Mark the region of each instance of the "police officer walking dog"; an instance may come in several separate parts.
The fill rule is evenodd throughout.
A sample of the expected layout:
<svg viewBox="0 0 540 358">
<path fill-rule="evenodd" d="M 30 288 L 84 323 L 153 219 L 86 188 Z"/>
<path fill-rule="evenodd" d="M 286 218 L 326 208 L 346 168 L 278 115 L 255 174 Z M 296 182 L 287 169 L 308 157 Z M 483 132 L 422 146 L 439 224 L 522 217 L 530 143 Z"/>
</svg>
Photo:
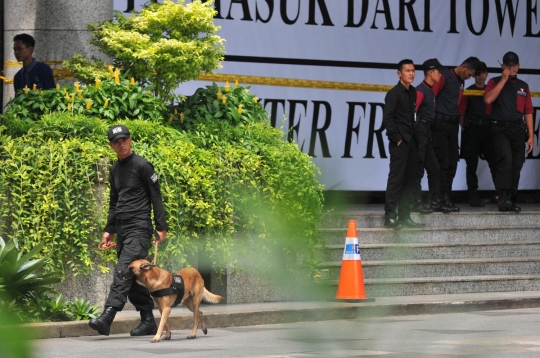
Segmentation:
<svg viewBox="0 0 540 358">
<path fill-rule="evenodd" d="M 149 249 L 152 245 L 153 229 L 153 224 L 151 220 L 151 211 L 153 207 L 155 224 L 158 236 L 154 241 L 158 243 L 165 240 L 167 227 L 158 178 L 152 165 L 147 160 L 133 152 L 131 148 L 132 140 L 128 128 L 123 125 L 115 125 L 108 130 L 109 145 L 117 153 L 118 161 L 113 164 L 110 174 L 110 199 L 107 223 L 102 238 L 101 245 L 106 248 L 114 245 L 114 235 L 117 234 L 116 247 L 118 259 L 104 312 L 100 317 L 89 321 L 90 327 L 103 335 L 109 335 L 111 325 L 117 312 L 122 310 L 128 298 L 141 315 L 141 323 L 129 333 L 133 336 L 156 335 L 157 328 L 152 311 L 154 304 L 147 288 L 137 284 L 132 280 L 123 280 L 122 274 L 134 260 L 147 258 Z"/>
<path fill-rule="evenodd" d="M 503 56 L 502 75 L 489 80 L 484 93 L 485 104 L 491 104 L 490 116 L 491 122 L 491 132 L 493 137 L 497 162 L 497 170 L 495 180 L 495 185 L 499 195 L 497 204 L 499 211 L 506 211 L 521 212 L 520 208 L 516 206 L 516 198 L 521 170 L 525 160 L 525 153 L 531 153 L 533 146 L 533 109 L 530 91 L 527 83 L 516 77 L 520 67 L 519 58 L 515 52 L 508 52 Z"/>
</svg>

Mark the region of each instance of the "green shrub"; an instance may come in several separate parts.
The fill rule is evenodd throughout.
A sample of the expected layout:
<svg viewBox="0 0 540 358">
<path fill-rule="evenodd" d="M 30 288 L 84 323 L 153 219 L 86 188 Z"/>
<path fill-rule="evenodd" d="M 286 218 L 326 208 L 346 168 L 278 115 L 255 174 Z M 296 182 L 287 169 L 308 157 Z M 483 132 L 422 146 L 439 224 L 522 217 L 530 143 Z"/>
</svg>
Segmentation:
<svg viewBox="0 0 540 358">
<path fill-rule="evenodd" d="M 46 90 L 39 90 L 27 89 L 17 91 L 16 95 L 7 104 L 6 116 L 22 119 L 39 120 L 43 115 L 56 112 L 82 115 L 112 120 L 119 118 L 158 121 L 162 121 L 169 111 L 164 102 L 157 99 L 150 91 L 152 87 L 143 87 L 136 84 L 134 79 L 130 79 L 128 73 L 116 74 L 116 70 L 112 74 L 101 80 L 97 79 L 94 83 L 83 86 L 77 82 L 72 85 L 66 85 L 62 88 Z"/>
<path fill-rule="evenodd" d="M 79 80 L 88 85 L 93 84 L 96 79 L 104 80 L 112 77 L 109 71 L 108 72 L 103 61 L 94 59 L 91 61 L 87 59 L 81 54 L 74 54 L 72 59 L 62 61 L 62 66 L 69 71 Z"/>
<path fill-rule="evenodd" d="M 115 12 L 116 21 L 107 21 L 89 25 L 93 35 L 91 43 L 112 59 L 115 65 L 130 71 L 143 84 L 153 84 L 156 96 L 168 101 L 175 97 L 174 92 L 182 82 L 198 79 L 201 72 L 210 72 L 220 67 L 224 54 L 223 40 L 215 33 L 221 28 L 214 25 L 214 16 L 216 12 L 213 6 L 213 1 L 205 1 L 195 0 L 186 5 L 184 0 L 175 1 L 165 0 L 160 3 L 148 3 L 141 12 L 136 12 L 128 18 L 119 11 Z"/>
<path fill-rule="evenodd" d="M 214 262 L 234 261 L 235 245 L 242 237 L 251 237 L 262 252 L 276 246 L 293 256 L 298 248 L 304 253 L 312 251 L 317 239 L 317 227 L 322 206 L 322 195 L 316 168 L 294 143 L 282 142 L 282 132 L 261 121 L 233 126 L 222 120 L 196 124 L 196 130 L 183 132 L 153 122 L 132 120 L 127 124 L 133 134 L 133 150 L 153 163 L 159 174 L 169 227 L 167 246 L 159 255 L 161 263 L 172 269 L 185 264 L 188 258 L 204 250 Z M 46 253 L 53 258 L 47 269 L 72 270 L 85 274 L 95 266 L 97 253 L 107 260 L 115 261 L 114 249 L 99 254 L 95 248 L 100 241 L 107 205 L 99 202 L 95 184 L 107 178 L 109 165 L 115 160 L 115 154 L 107 145 L 106 135 L 110 122 L 65 114 L 46 115 L 38 122 L 24 122 L 8 117 L 4 118 L 1 139 L 6 145 L 0 148 L 3 164 L 0 168 L 0 204 L 3 208 L 0 230 L 10 237 L 15 237 L 29 247 L 44 241 Z M 107 194 L 107 182 L 103 188 Z"/>
<path fill-rule="evenodd" d="M 249 87 L 243 87 L 236 84 L 233 89 L 227 81 L 226 86 L 220 87 L 215 83 L 204 88 L 199 88 L 193 95 L 186 97 L 184 101 L 177 106 L 177 114 L 173 115 L 170 119 L 172 125 L 181 130 L 196 130 L 192 127 L 198 123 L 206 123 L 214 121 L 224 121 L 232 125 L 244 124 L 263 121 L 267 123 L 267 114 L 255 95 L 249 93 Z M 207 146 L 205 142 L 202 146 Z"/>
</svg>

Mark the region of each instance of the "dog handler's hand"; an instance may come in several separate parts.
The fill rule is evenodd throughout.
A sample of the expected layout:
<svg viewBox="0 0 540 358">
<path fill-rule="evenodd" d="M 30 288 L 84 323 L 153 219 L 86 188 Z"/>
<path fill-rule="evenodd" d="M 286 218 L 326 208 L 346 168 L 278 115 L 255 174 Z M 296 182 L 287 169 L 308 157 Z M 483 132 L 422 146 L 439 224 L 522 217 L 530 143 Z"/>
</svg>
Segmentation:
<svg viewBox="0 0 540 358">
<path fill-rule="evenodd" d="M 159 241 L 157 238 L 154 238 L 154 244 L 158 244 L 164 241 L 166 237 L 166 230 L 162 231 L 156 231 L 159 237 Z"/>
<path fill-rule="evenodd" d="M 105 250 L 115 245 L 114 240 L 114 234 L 108 233 L 109 232 L 104 232 L 102 236 L 102 240 L 99 246 L 98 247 L 105 249 Z"/>
</svg>

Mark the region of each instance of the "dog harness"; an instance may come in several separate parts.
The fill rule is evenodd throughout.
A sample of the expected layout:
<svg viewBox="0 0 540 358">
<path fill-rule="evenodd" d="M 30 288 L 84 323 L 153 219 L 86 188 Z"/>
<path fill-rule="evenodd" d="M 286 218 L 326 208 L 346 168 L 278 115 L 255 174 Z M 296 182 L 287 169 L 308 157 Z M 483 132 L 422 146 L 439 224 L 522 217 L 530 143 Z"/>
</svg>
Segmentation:
<svg viewBox="0 0 540 358">
<path fill-rule="evenodd" d="M 176 274 L 172 274 L 173 278 L 172 286 L 171 287 L 151 292 L 151 296 L 157 298 L 175 294 L 177 295 L 175 302 L 172 306 L 175 307 L 179 305 L 184 295 L 184 283 L 183 279 L 180 275 Z"/>
</svg>

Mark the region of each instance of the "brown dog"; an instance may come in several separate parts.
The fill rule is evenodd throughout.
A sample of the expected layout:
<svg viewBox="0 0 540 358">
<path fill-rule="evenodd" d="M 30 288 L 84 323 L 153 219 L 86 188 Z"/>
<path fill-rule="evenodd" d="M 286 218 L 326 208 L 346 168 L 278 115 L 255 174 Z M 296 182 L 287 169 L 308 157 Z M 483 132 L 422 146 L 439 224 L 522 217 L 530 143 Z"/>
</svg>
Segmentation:
<svg viewBox="0 0 540 358">
<path fill-rule="evenodd" d="M 184 294 L 181 301 L 193 314 L 194 320 L 192 331 L 186 339 L 194 339 L 200 322 L 204 335 L 208 334 L 203 314 L 199 310 L 200 304 L 203 300 L 209 303 L 218 303 L 222 300 L 221 296 L 213 294 L 204 288 L 204 281 L 199 272 L 194 268 L 185 268 L 175 272 L 181 276 L 184 282 Z M 124 273 L 124 279 L 131 279 L 134 275 L 137 283 L 148 288 L 151 293 L 171 287 L 173 281 L 173 277 L 171 273 L 160 268 L 143 259 L 134 261 L 129 265 L 127 273 Z M 161 317 L 157 333 L 151 341 L 152 343 L 159 342 L 164 329 L 166 330 L 165 340 L 171 340 L 171 331 L 168 323 L 167 323 L 171 308 L 177 298 L 177 294 L 173 294 L 160 297 L 152 297 L 158 307 L 161 314 Z"/>
</svg>

